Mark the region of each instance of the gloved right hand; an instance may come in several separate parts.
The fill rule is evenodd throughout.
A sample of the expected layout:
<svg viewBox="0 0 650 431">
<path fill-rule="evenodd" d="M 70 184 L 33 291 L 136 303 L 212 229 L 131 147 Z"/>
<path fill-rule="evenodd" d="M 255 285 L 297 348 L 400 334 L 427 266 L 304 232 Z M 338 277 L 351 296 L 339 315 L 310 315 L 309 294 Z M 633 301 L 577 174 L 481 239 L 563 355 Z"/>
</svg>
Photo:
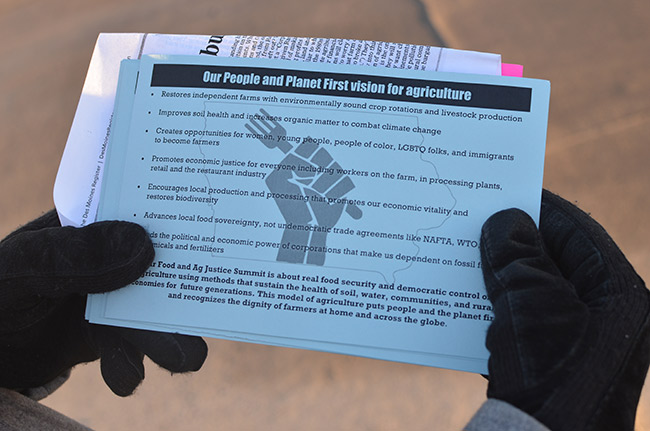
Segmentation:
<svg viewBox="0 0 650 431">
<path fill-rule="evenodd" d="M 481 240 L 482 267 L 489 297 L 493 304 L 495 318 L 488 331 L 486 344 L 490 352 L 488 397 L 506 401 L 531 415 L 554 431 L 607 430 L 633 430 L 637 406 L 650 359 L 650 295 L 643 282 L 604 229 L 585 213 L 560 197 L 544 190 L 539 231 L 529 216 L 520 210 L 505 210 L 494 215 L 484 224 Z"/>
<path fill-rule="evenodd" d="M 50 212 L 27 224 L 0 241 L 0 387 L 24 391 L 46 385 L 75 365 L 101 358 L 100 366 L 103 378 L 114 393 L 121 396 L 130 395 L 144 378 L 143 355 L 147 355 L 156 363 L 174 373 L 196 371 L 202 366 L 207 354 L 207 344 L 199 337 L 89 324 L 84 317 L 87 294 L 113 291 L 134 281 L 144 273 L 154 259 L 154 248 L 146 231 L 139 225 L 121 221 L 110 221 L 94 223 L 82 228 L 61 227 L 55 211 Z"/>
</svg>

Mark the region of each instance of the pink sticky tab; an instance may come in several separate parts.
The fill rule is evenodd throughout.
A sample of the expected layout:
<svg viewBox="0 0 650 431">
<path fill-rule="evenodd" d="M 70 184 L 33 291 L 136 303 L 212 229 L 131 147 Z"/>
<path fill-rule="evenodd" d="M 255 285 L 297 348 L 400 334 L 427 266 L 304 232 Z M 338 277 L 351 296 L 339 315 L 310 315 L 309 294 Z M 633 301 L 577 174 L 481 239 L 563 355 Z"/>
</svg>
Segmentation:
<svg viewBox="0 0 650 431">
<path fill-rule="evenodd" d="M 502 63 L 501 70 L 502 68 L 502 76 L 523 77 L 523 65 L 516 64 Z"/>
</svg>

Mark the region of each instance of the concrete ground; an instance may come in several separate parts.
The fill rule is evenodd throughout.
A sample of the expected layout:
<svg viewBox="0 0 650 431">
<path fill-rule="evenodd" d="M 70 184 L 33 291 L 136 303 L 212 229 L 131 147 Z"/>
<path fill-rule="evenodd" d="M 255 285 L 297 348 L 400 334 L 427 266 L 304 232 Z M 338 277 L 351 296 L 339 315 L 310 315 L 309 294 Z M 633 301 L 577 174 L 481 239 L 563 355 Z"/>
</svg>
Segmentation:
<svg viewBox="0 0 650 431">
<path fill-rule="evenodd" d="M 544 186 L 576 202 L 604 225 L 645 280 L 650 276 L 650 228 L 647 222 L 649 213 L 650 161 L 650 54 L 650 3 L 637 0 L 547 0 L 543 2 L 508 0 L 339 0 L 321 1 L 253 0 L 189 1 L 174 0 L 104 1 L 82 0 L 1 0 L 0 11 L 0 237 L 52 207 L 51 189 L 96 37 L 99 32 L 135 32 L 280 35 L 355 38 L 447 46 L 503 54 L 504 61 L 525 64 L 525 76 L 551 80 L 552 92 Z M 149 363 L 145 383 L 134 396 L 123 400 L 112 395 L 101 380 L 97 363 L 78 367 L 70 381 L 44 403 L 97 430 L 269 429 L 274 430 L 388 429 L 459 430 L 484 399 L 486 384 L 482 377 L 464 373 L 329 354 L 214 340 L 209 341 L 210 355 L 202 372 L 191 376 L 171 376 Z M 650 430 L 650 399 L 646 390 L 639 409 L 637 430 Z"/>
</svg>

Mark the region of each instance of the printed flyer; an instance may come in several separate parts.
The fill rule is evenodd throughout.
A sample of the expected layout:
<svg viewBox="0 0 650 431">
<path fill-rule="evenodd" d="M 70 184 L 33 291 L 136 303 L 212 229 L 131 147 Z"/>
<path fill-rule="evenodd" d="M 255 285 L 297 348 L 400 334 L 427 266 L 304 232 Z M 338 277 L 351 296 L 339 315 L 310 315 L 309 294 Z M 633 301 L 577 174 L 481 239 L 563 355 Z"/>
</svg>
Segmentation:
<svg viewBox="0 0 650 431">
<path fill-rule="evenodd" d="M 110 143 L 106 149 L 98 220 L 118 219 L 136 222 L 148 229 L 156 250 L 155 262 L 143 277 L 125 289 L 89 298 L 87 317 L 94 322 L 320 350 L 485 373 L 488 354 L 483 341 L 492 316 L 482 280 L 478 242 L 481 225 L 493 212 L 512 207 L 521 208 L 537 220 L 539 216 L 550 85 L 547 81 L 522 78 L 291 62 L 283 60 L 154 55 L 122 62 Z"/>
</svg>

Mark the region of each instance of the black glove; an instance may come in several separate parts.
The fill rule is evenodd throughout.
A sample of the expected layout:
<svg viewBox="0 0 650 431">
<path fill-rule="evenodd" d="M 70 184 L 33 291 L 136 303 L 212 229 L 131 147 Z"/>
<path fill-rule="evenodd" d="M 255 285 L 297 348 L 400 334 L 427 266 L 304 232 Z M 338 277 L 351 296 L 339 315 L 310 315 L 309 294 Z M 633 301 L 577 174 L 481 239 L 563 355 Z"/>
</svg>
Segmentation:
<svg viewBox="0 0 650 431">
<path fill-rule="evenodd" d="M 61 227 L 55 211 L 50 212 L 15 231 L 0 242 L 0 387 L 19 390 L 41 386 L 51 381 L 76 364 L 101 358 L 101 371 L 105 381 L 112 391 L 121 396 L 130 395 L 144 378 L 143 353 L 156 363 L 173 372 L 197 371 L 202 365 L 207 355 L 207 347 L 202 338 L 89 324 L 84 318 L 86 294 L 108 292 L 127 285 L 143 274 L 153 260 L 154 250 L 148 235 L 143 228 L 133 223 L 112 221 L 95 223 L 83 228 Z"/>
<path fill-rule="evenodd" d="M 578 208 L 552 193 L 544 191 L 539 232 L 528 215 L 518 210 L 505 210 L 494 215 L 484 224 L 481 240 L 482 267 L 489 297 L 493 304 L 495 317 L 488 331 L 486 345 L 490 352 L 488 397 L 506 401 L 533 416 L 552 430 L 633 430 L 637 406 L 650 359 L 649 325 L 650 295 L 643 282 L 602 227 Z"/>
</svg>

